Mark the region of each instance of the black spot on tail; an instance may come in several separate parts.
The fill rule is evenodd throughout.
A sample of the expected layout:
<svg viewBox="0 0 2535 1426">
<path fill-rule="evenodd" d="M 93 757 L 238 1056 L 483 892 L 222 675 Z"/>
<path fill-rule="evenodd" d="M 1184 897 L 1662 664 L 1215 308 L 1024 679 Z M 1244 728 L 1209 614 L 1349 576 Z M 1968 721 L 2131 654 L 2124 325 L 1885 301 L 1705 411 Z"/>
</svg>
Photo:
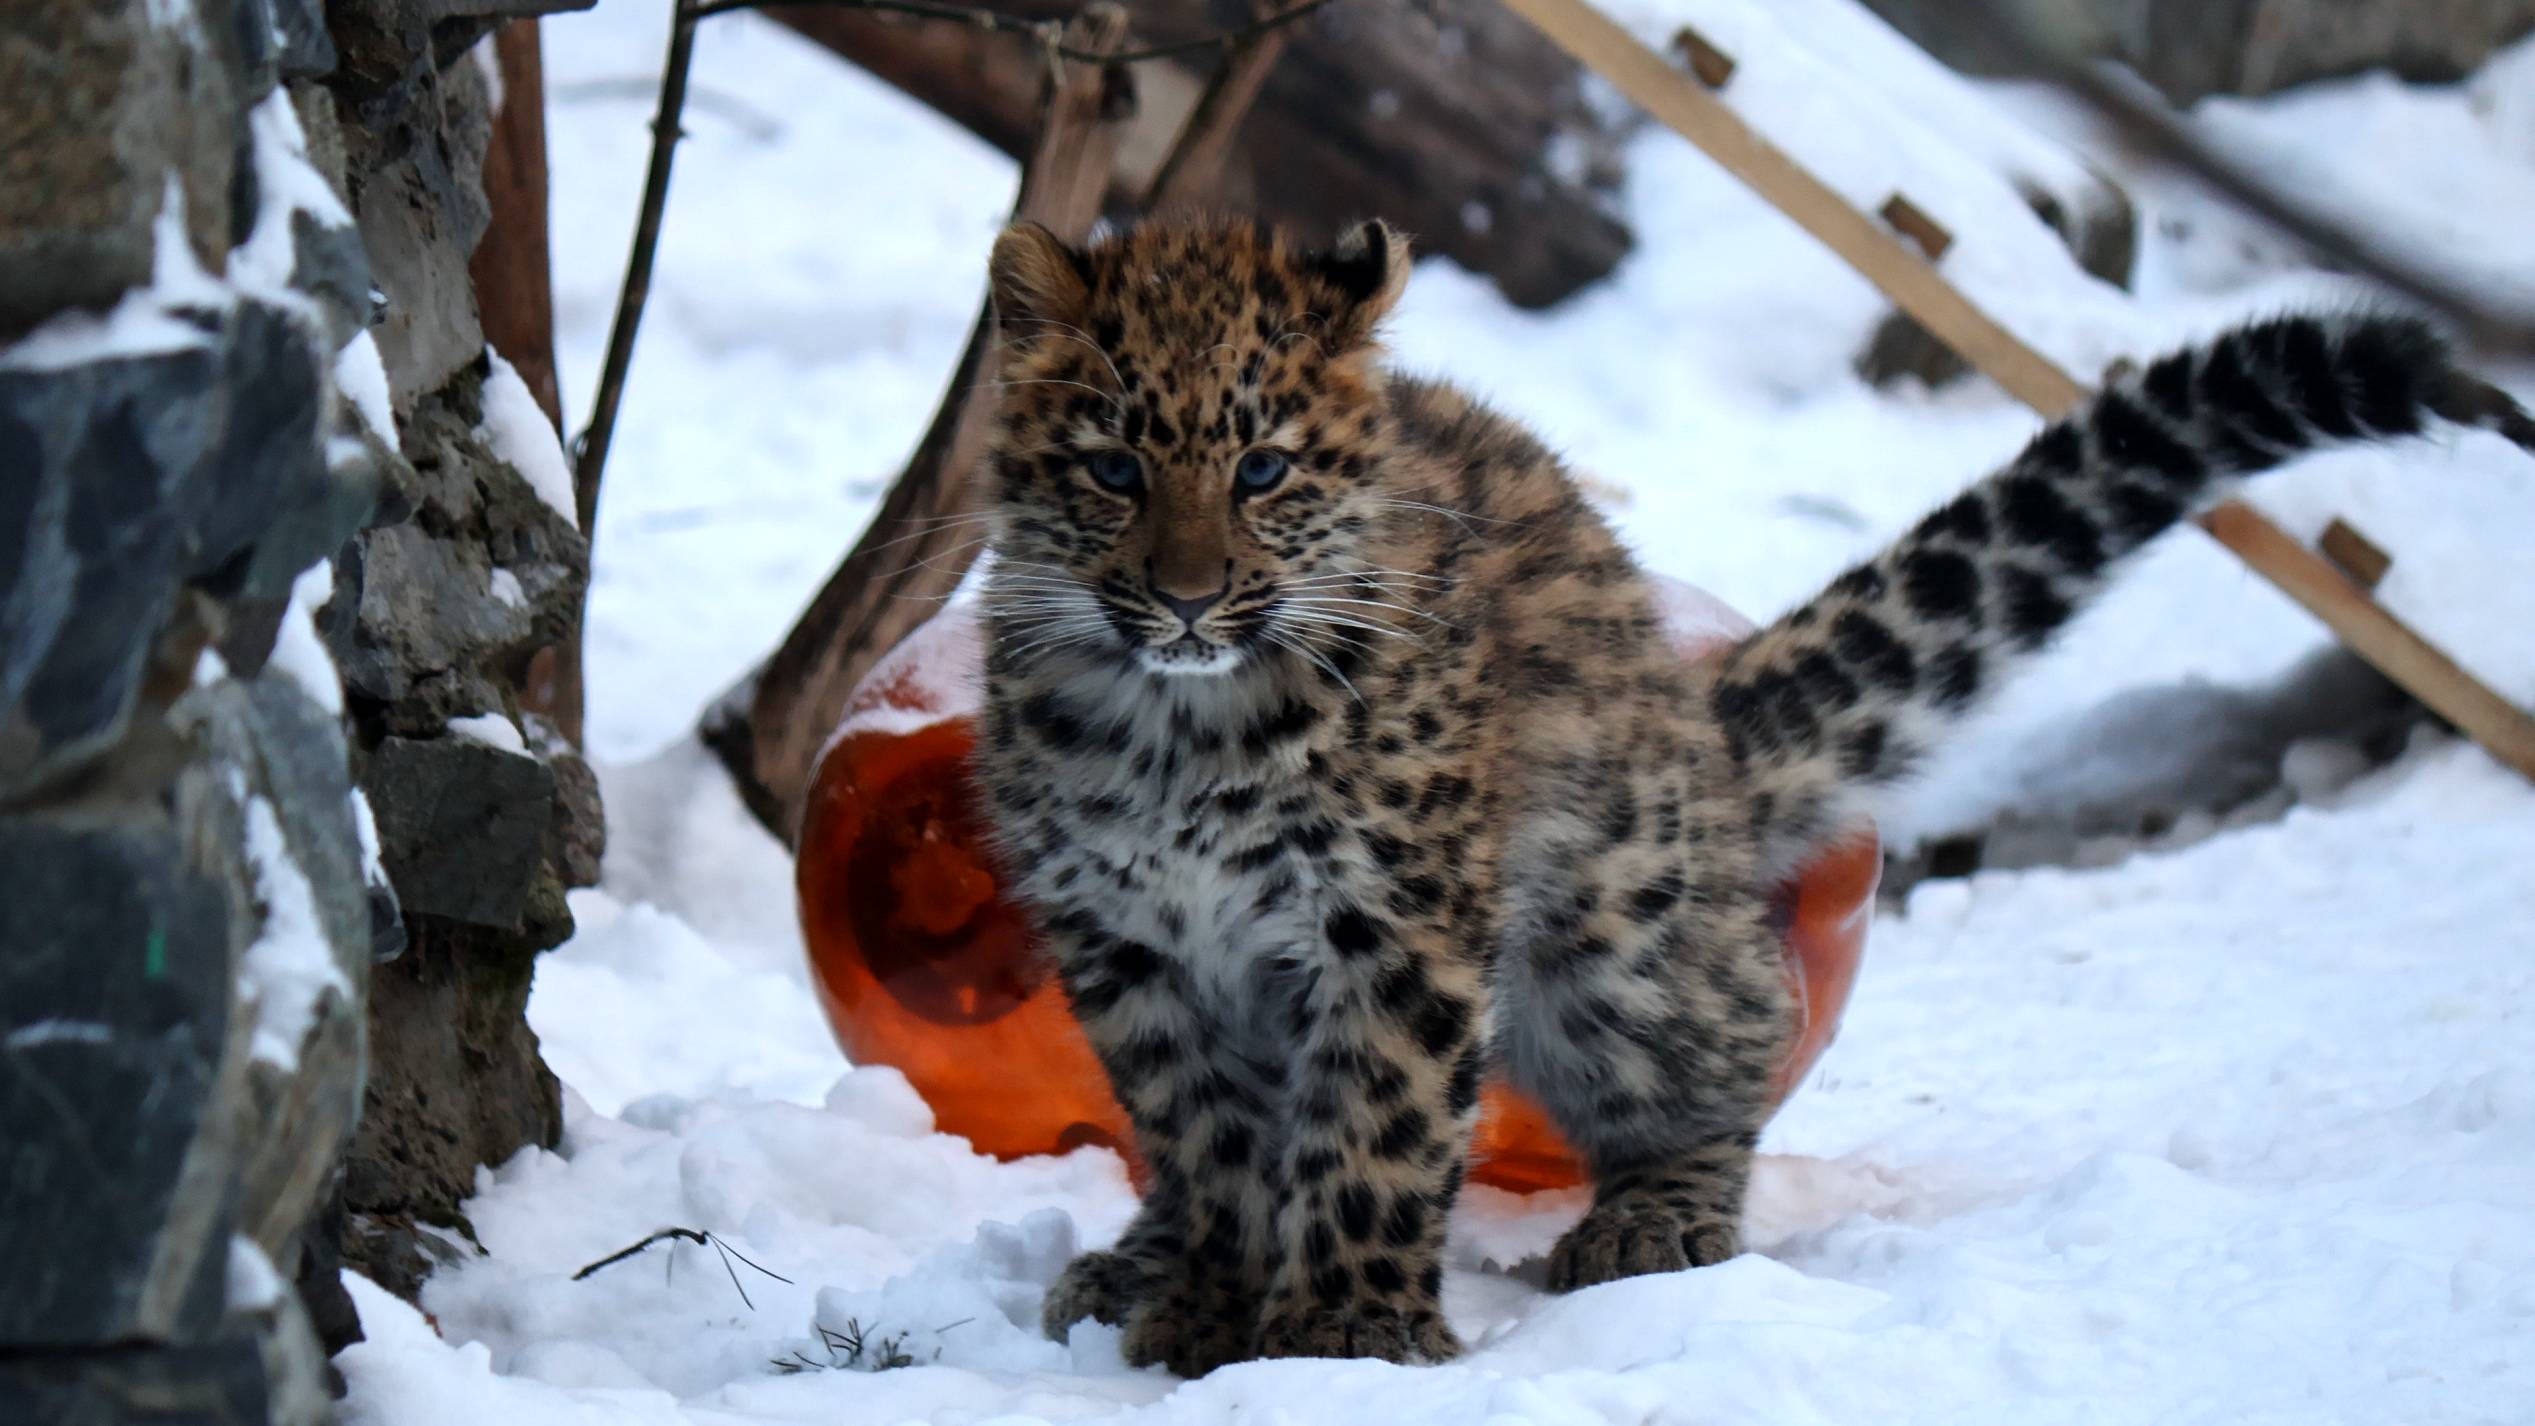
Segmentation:
<svg viewBox="0 0 2535 1426">
<path fill-rule="evenodd" d="M 1915 611 L 1930 618 L 1967 619 L 1978 624 L 1980 589 L 1979 573 L 1971 560 L 1953 551 L 1920 549 L 1905 555 L 1900 564 L 1905 597 Z"/>
<path fill-rule="evenodd" d="M 1967 491 L 1922 520 L 1913 532 L 1915 538 L 1924 541 L 1949 536 L 1971 545 L 1985 544 L 1991 537 L 1992 527 L 1986 505 L 1979 492 Z"/>
<path fill-rule="evenodd" d="M 2243 468 L 2256 469 L 2274 463 L 2280 455 L 2301 449 L 2306 443 L 2302 429 L 2289 413 L 2272 401 L 2247 361 L 2248 340 L 2239 332 L 2221 339 L 2212 349 L 2197 386 L 2200 395 L 2228 432 L 2249 435 L 2272 448 L 2272 453 Z"/>
<path fill-rule="evenodd" d="M 2287 388 L 2307 423 L 2331 436 L 2347 439 L 2362 434 L 2343 390 L 2341 376 L 2333 361 L 2329 340 L 2319 322 L 2299 317 L 2277 323 L 2279 358 Z"/>
<path fill-rule="evenodd" d="M 2001 484 L 2003 520 L 2010 535 L 2019 542 L 2048 550 L 2062 565 L 2081 573 L 2092 573 L 2102 566 L 2106 558 L 2099 530 L 2088 517 L 2067 499 L 2052 483 L 2033 475 L 2016 475 Z"/>
<path fill-rule="evenodd" d="M 2008 566 L 2002 574 L 2009 628 L 2020 645 L 2027 649 L 2039 647 L 2072 613 L 2070 605 L 2053 587 L 2047 576 L 2024 566 Z"/>
<path fill-rule="evenodd" d="M 1884 624 L 1862 611 L 1852 610 L 1841 615 L 1832 628 L 1835 654 L 1871 682 L 1897 693 L 1908 693 L 1916 684 L 1918 672 L 1915 658 Z"/>
<path fill-rule="evenodd" d="M 2187 351 L 2174 353 L 2153 363 L 2148 369 L 2142 387 L 2161 412 L 2176 422 L 2189 422 L 2195 408 L 2195 399 L 2192 387 L 2193 354 Z"/>
<path fill-rule="evenodd" d="M 2420 323 L 2389 319 L 2360 323 L 2345 336 L 2341 346 L 2341 366 L 2349 381 L 2358 420 L 2371 432 L 2383 435 L 2409 435 L 2422 429 L 2426 378 L 2446 368 L 2436 338 Z"/>
<path fill-rule="evenodd" d="M 2106 393 L 2097 401 L 2092 418 L 2096 439 L 2106 458 L 2126 468 L 2145 468 L 2185 494 L 2199 489 L 2210 473 L 2200 457 L 2145 410 L 2117 393 Z"/>
<path fill-rule="evenodd" d="M 1934 661 L 1932 669 L 1935 685 L 1935 697 L 1940 705 L 1949 709 L 1960 709 L 1976 697 L 1981 687 L 1983 667 L 1980 653 L 1971 647 L 1956 647 L 1943 652 Z"/>
</svg>

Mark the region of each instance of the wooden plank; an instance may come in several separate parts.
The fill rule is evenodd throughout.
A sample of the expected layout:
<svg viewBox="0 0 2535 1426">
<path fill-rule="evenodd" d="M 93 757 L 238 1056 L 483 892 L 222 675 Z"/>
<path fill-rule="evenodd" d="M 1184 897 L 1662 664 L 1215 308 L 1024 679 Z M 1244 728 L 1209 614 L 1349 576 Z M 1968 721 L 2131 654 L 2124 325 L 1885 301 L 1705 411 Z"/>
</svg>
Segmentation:
<svg viewBox="0 0 2535 1426">
<path fill-rule="evenodd" d="M 2058 419 L 2086 398 L 2086 388 L 1975 305 L 1884 226 L 1867 216 L 1757 132 L 1718 98 L 1584 0 L 1505 0 L 1507 5 L 1669 127 L 1680 133 L 1830 248 L 1952 349 L 2046 419 Z M 2506 701 L 2396 618 L 2325 560 L 2247 506 L 2232 502 L 2198 517 L 2201 527 L 2316 617 L 2389 678 L 2485 747 L 2498 760 L 2535 779 L 2535 719 Z"/>
<path fill-rule="evenodd" d="M 1720 99 L 1583 0 L 1506 0 L 1507 5 L 1669 127 L 1678 131 L 1838 254 L 1904 310 L 2016 397 L 2048 417 L 2063 414 L 2084 399 L 2084 388 L 1969 301 L 1892 231 L 1862 212 L 1753 129 Z"/>
</svg>

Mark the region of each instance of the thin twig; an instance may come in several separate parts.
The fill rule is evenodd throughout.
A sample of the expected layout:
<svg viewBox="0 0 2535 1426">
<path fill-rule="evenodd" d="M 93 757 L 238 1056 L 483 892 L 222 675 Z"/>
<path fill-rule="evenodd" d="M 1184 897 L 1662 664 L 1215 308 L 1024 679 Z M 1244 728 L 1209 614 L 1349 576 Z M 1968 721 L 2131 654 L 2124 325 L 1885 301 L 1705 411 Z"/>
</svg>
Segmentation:
<svg viewBox="0 0 2535 1426">
<path fill-rule="evenodd" d="M 653 127 L 653 139 L 638 222 L 589 425 L 575 443 L 575 503 L 583 536 L 594 543 L 597 498 L 636 338 L 648 294 L 666 201 L 675 144 L 679 136 L 693 49 L 693 22 L 682 12 L 673 16 Z"/>
<path fill-rule="evenodd" d="M 730 12 L 779 6 L 861 9 L 962 22 L 993 32 L 1018 34 L 1037 38 L 1054 53 L 1068 59 L 1090 63 L 1131 63 L 1169 58 L 1209 50 L 1221 50 L 1261 34 L 1290 25 L 1336 2 L 1332 0 L 1304 0 L 1293 8 L 1239 29 L 1197 38 L 1108 54 L 1067 45 L 1055 38 L 1065 22 L 1056 19 L 1032 20 L 980 7 L 935 3 L 931 0 L 700 0 L 682 7 L 681 14 L 692 20 Z"/>
<path fill-rule="evenodd" d="M 720 1256 L 726 1272 L 744 1304 L 753 1310 L 754 1305 L 731 1264 L 733 1258 L 771 1279 L 790 1285 L 792 1280 L 768 1269 L 730 1247 L 715 1235 L 705 1231 L 678 1227 L 669 1227 L 657 1231 L 631 1245 L 581 1268 L 571 1277 L 574 1282 L 585 1280 L 600 1270 L 638 1255 L 652 1245 L 665 1241 L 686 1241 L 713 1248 Z"/>
</svg>

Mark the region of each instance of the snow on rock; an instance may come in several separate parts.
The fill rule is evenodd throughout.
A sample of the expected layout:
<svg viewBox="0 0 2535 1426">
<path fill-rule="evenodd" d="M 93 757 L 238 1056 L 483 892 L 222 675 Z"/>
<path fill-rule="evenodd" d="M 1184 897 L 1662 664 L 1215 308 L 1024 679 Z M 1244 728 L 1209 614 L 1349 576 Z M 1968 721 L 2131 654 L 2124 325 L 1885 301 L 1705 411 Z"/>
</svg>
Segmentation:
<svg viewBox="0 0 2535 1426">
<path fill-rule="evenodd" d="M 385 366 L 373 335 L 366 330 L 356 334 L 337 355 L 334 365 L 335 389 L 353 404 L 373 434 L 392 447 L 397 443 L 398 436 Z"/>
<path fill-rule="evenodd" d="M 225 1271 L 226 1304 L 231 1311 L 261 1311 L 280 1302 L 285 1285 L 272 1261 L 254 1241 L 242 1235 L 232 1235 Z"/>
<path fill-rule="evenodd" d="M 342 680 L 317 628 L 316 615 L 333 597 L 334 575 L 332 560 L 323 560 L 301 573 L 294 581 L 288 607 L 280 623 L 268 664 L 293 680 L 315 702 L 329 713 L 342 713 Z"/>
<path fill-rule="evenodd" d="M 103 315 L 73 308 L 54 316 L 0 352 L 0 370 L 51 371 L 120 358 L 156 355 L 207 346 L 211 338 L 201 326 L 184 319 L 184 312 L 198 309 L 223 310 L 235 300 L 232 292 L 202 268 L 193 252 L 184 225 L 184 196 L 180 180 L 171 171 L 159 212 L 153 223 L 152 282 L 129 290 Z"/>
<path fill-rule="evenodd" d="M 296 1068 L 299 1048 L 314 1024 L 318 1002 L 326 993 L 351 994 L 318 920 L 313 888 L 291 854 L 272 803 L 258 794 L 244 797 L 245 849 L 254 871 L 263 920 L 258 936 L 244 953 L 240 975 L 243 998 L 254 1007 L 253 1057 L 289 1071 Z"/>
<path fill-rule="evenodd" d="M 381 860 L 381 846 L 374 811 L 363 789 L 355 785 L 350 791 L 348 798 L 366 882 L 373 885 L 385 883 L 387 879 Z"/>
<path fill-rule="evenodd" d="M 476 431 L 496 456 L 516 469 L 542 500 L 568 523 L 578 528 L 572 475 L 558 436 L 522 378 L 505 358 L 488 347 L 489 372 L 482 390 L 482 420 Z"/>
<path fill-rule="evenodd" d="M 527 755 L 527 745 L 519 727 L 506 713 L 497 711 L 478 715 L 451 718 L 446 726 L 450 734 L 467 740 L 515 754 Z"/>
<path fill-rule="evenodd" d="M 350 226 L 353 218 L 322 173 L 308 159 L 306 135 L 286 88 L 277 87 L 249 113 L 259 208 L 248 238 L 228 257 L 228 280 L 263 299 L 305 310 L 309 300 L 288 282 L 298 256 L 292 218 L 303 212 L 325 228 Z"/>
</svg>

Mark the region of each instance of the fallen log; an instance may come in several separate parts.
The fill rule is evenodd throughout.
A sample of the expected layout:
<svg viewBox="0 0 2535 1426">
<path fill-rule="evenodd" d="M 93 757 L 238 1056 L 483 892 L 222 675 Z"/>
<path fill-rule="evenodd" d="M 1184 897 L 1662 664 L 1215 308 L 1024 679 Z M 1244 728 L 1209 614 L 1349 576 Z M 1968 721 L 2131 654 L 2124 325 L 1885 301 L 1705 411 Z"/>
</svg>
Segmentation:
<svg viewBox="0 0 2535 1426">
<path fill-rule="evenodd" d="M 1185 200 L 1253 214 L 1325 238 L 1356 219 L 1380 215 L 1414 236 L 1419 246 L 1492 278 L 1509 299 L 1528 308 L 1550 305 L 1606 274 L 1631 247 L 1631 233 L 1610 209 L 1620 173 L 1616 129 L 1584 101 L 1579 66 L 1493 0 L 1353 0 L 1328 6 L 1284 31 L 1283 48 L 1213 177 Z M 959 25 L 817 5 L 772 6 L 764 12 L 927 104 L 1018 159 L 1036 137 L 1043 62 L 1026 38 Z M 1108 206 L 1123 213 L 1141 207 L 1220 56 L 1207 51 L 1139 66 L 1139 115 L 1123 138 Z M 1237 30 L 1251 17 L 1247 0 L 1131 0 L 1130 25 L 1139 39 L 1158 42 Z M 1080 9 L 1078 0 L 1017 0 L 997 8 L 1028 19 L 1065 18 Z"/>
</svg>

